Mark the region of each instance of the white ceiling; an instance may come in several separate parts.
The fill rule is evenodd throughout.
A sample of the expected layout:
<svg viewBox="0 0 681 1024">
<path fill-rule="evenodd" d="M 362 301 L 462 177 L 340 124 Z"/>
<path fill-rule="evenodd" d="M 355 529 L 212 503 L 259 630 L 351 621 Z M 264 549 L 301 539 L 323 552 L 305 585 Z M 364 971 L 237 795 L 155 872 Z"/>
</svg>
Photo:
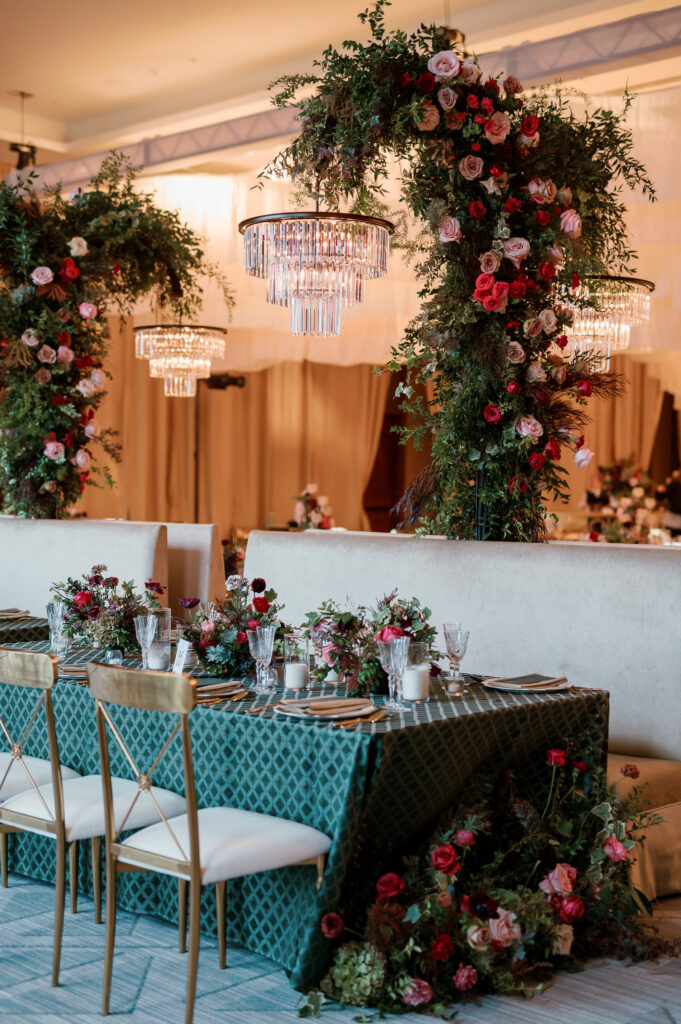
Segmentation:
<svg viewBox="0 0 681 1024">
<path fill-rule="evenodd" d="M 0 141 L 19 139 L 18 101 L 6 93 L 20 89 L 35 94 L 26 106 L 26 140 L 41 146 L 40 162 L 216 122 L 266 108 L 268 83 L 280 74 L 310 69 L 312 61 L 328 43 L 367 35 L 355 15 L 369 0 L 289 0 L 288 4 L 277 0 L 192 0 L 116 0 L 115 4 L 89 0 L 32 0 L 28 24 L 25 7 L 2 0 L 0 20 Z M 436 0 L 394 0 L 388 14 L 389 26 L 410 29 L 422 21 L 448 21 L 466 33 L 468 46 L 479 53 L 543 39 L 633 15 L 674 6 L 679 0 L 620 2 L 616 0 L 588 0 L 568 6 L 561 0 Z M 627 80 L 635 88 L 681 81 L 681 58 L 670 58 L 597 75 L 594 92 L 620 89 Z"/>
</svg>

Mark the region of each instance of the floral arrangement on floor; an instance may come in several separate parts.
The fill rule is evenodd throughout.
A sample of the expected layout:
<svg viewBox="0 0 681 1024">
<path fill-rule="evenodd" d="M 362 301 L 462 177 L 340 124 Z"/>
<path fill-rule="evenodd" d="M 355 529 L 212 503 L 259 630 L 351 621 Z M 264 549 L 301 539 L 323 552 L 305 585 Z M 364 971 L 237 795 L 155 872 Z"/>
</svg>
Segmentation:
<svg viewBox="0 0 681 1024">
<path fill-rule="evenodd" d="M 294 524 L 301 529 L 332 529 L 335 525 L 335 521 L 331 516 L 332 511 L 328 497 L 319 495 L 316 483 L 309 483 L 299 496 L 295 498 L 296 504 L 294 508 Z"/>
<path fill-rule="evenodd" d="M 32 172 L 11 185 L 0 181 L 0 511 L 35 518 L 65 517 L 87 485 L 112 484 L 108 468 L 94 463 L 97 446 L 116 462 L 121 456 L 112 432 L 100 425 L 96 416 L 107 385 L 108 309 L 127 313 L 142 296 L 151 292 L 158 306 L 172 308 L 174 315 L 189 319 L 200 307 L 199 275 L 208 274 L 220 282 L 228 308 L 234 303 L 222 277 L 206 260 L 197 234 L 181 223 L 177 214 L 157 208 L 152 196 L 138 192 L 135 186 L 136 174 L 125 157 L 113 153 L 86 187 L 64 198 L 58 186 L 39 192 L 39 180 Z"/>
<path fill-rule="evenodd" d="M 340 1002 L 392 1012 L 420 1009 L 434 1014 L 443 1013 L 456 1000 L 485 993 L 533 994 L 542 990 L 556 969 L 573 970 L 592 953 L 643 956 L 658 952 L 662 946 L 646 933 L 639 914 L 649 912 L 648 900 L 627 881 L 627 861 L 643 829 L 662 820 L 641 810 L 643 792 L 637 786 L 621 801 L 614 788 L 606 793 L 602 771 L 585 751 L 577 754 L 558 748 L 546 751 L 544 800 L 539 804 L 520 791 L 516 777 L 509 771 L 496 780 L 491 774 L 476 782 L 465 806 L 445 815 L 423 849 L 378 877 L 363 920 L 344 921 L 341 907 L 322 916 L 321 931 L 336 947 L 332 964 L 321 982 L 321 992 L 311 992 L 301 1016 L 318 1015 L 325 995 Z M 637 777 L 637 765 L 626 765 L 622 772 Z"/>
<path fill-rule="evenodd" d="M 199 612 L 192 623 L 180 625 L 181 634 L 190 641 L 203 670 L 209 675 L 231 678 L 241 678 L 249 672 L 253 665 L 246 631 L 265 625 L 274 624 L 278 626 L 274 650 L 280 650 L 287 627 L 280 620 L 279 614 L 283 606 L 278 604 L 276 590 L 268 589 L 265 579 L 256 578 L 251 581 L 240 575 L 232 575 L 225 580 L 226 595 L 222 602 L 217 602 L 209 615 Z"/>
<path fill-rule="evenodd" d="M 352 695 L 369 692 L 387 692 L 387 677 L 381 666 L 376 650 L 376 641 L 408 635 L 412 641 L 426 643 L 434 663 L 439 655 L 433 648 L 436 631 L 429 621 L 431 613 L 430 609 L 422 606 L 417 598 L 400 599 L 396 590 L 378 601 L 375 608 L 360 606 L 350 609 L 342 609 L 336 601 L 325 601 L 317 610 L 307 613 L 303 632 L 316 644 L 320 654 L 313 674 L 320 683 L 333 674 L 346 679 L 349 691 Z M 433 663 L 433 672 L 440 672 Z"/>
<path fill-rule="evenodd" d="M 596 516 L 589 537 L 593 542 L 624 543 L 647 543 L 650 529 L 661 518 L 662 508 L 656 497 L 656 486 L 647 472 L 633 462 L 624 460 L 599 467 L 600 486 L 609 497 L 608 506 Z"/>
<path fill-rule="evenodd" d="M 79 579 L 68 577 L 65 583 L 53 583 L 50 589 L 56 599 L 64 602 L 66 607 L 65 632 L 68 637 L 78 642 L 133 651 L 139 650 L 133 619 L 147 609 L 160 607 L 158 599 L 166 589 L 151 578 L 144 583 L 144 593 L 137 592 L 134 581 L 120 582 L 116 576 L 106 576 L 107 565 L 102 564 L 94 566 Z"/>
<path fill-rule="evenodd" d="M 626 237 L 623 185 L 641 189 L 651 199 L 655 193 L 642 165 L 634 158 L 632 135 L 625 122 L 629 96 L 620 114 L 601 108 L 577 117 L 563 91 L 540 90 L 522 100 L 523 86 L 514 76 L 488 78 L 472 55 L 453 49 L 451 30 L 423 25 L 413 34 L 386 31 L 383 14 L 388 0 L 378 0 L 358 18 L 371 30 L 371 40 L 327 47 L 312 74 L 286 76 L 273 84 L 277 107 L 298 106 L 301 131 L 274 163 L 296 181 L 302 198 L 361 214 L 388 215 L 381 198 L 390 168 L 400 162 L 403 203 L 424 227 L 416 241 L 401 243 L 417 262 L 423 306 L 394 352 L 390 369 L 408 372 L 396 391 L 414 422 L 402 430 L 402 441 L 432 442 L 432 463 L 412 483 L 397 508 L 405 521 L 423 530 L 462 538 L 536 540 L 545 537 L 545 496 L 567 500 L 563 458 L 571 451 L 577 466 L 586 466 L 593 455 L 585 444 L 586 404 L 591 395 L 614 396 L 623 386 L 617 375 L 599 370 L 592 356 L 568 354 L 569 303 L 590 304 L 574 294 L 585 275 L 628 272 L 633 258 Z M 432 400 L 420 398 L 413 384 L 433 381 Z"/>
</svg>

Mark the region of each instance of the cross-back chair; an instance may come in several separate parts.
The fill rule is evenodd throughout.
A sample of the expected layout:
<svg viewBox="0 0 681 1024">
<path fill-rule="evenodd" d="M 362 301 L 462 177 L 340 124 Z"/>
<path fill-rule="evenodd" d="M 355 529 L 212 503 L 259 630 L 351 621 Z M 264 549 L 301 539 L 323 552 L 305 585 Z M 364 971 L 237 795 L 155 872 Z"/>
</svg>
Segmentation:
<svg viewBox="0 0 681 1024">
<path fill-rule="evenodd" d="M 181 950 L 186 927 L 183 909 L 187 884 L 189 888 L 189 949 L 185 1020 L 191 1024 L 195 998 L 200 936 L 200 898 L 202 885 L 216 883 L 219 960 L 221 969 L 226 966 L 225 881 L 256 872 L 296 865 L 316 865 L 319 888 L 331 839 L 309 826 L 264 814 L 228 807 L 198 808 L 196 794 L 189 717 L 196 704 L 196 681 L 187 675 L 118 668 L 98 663 L 88 663 L 89 689 L 95 700 L 106 818 L 105 853 L 107 894 L 105 967 L 102 1012 L 109 1013 L 116 921 L 116 880 L 118 873 L 128 871 L 160 872 L 179 879 Z M 186 811 L 174 818 L 166 818 L 123 839 L 113 817 L 110 764 L 110 736 L 119 745 L 138 778 L 140 788 L 149 783 L 149 773 L 141 773 L 110 711 L 110 704 L 146 710 L 172 720 L 150 772 L 154 772 L 177 734 L 181 738 L 186 805 Z"/>
</svg>

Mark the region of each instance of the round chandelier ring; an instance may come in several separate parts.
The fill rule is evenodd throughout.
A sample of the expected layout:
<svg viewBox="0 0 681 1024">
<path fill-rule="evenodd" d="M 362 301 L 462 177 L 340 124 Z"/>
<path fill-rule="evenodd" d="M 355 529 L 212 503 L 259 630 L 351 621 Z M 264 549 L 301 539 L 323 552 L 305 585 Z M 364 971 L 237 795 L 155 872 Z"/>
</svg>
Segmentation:
<svg viewBox="0 0 681 1024">
<path fill-rule="evenodd" d="M 228 329 L 220 327 L 200 324 L 200 326 L 178 323 L 164 323 L 162 324 L 150 324 L 140 325 L 133 328 L 134 332 L 149 330 L 163 331 L 175 330 L 179 328 L 188 329 L 197 333 L 202 332 L 220 333 L 226 335 Z"/>
<path fill-rule="evenodd" d="M 618 282 L 647 288 L 649 292 L 653 293 L 656 287 L 654 283 L 648 280 L 631 276 L 603 275 L 585 275 L 583 280 L 588 281 L 595 281 Z"/>
<path fill-rule="evenodd" d="M 260 215 L 243 220 L 238 225 L 238 230 L 242 235 L 249 227 L 259 224 L 272 222 L 295 221 L 347 221 L 366 224 L 382 228 L 392 234 L 396 228 L 392 222 L 376 217 L 357 214 L 334 212 L 291 212 Z"/>
</svg>

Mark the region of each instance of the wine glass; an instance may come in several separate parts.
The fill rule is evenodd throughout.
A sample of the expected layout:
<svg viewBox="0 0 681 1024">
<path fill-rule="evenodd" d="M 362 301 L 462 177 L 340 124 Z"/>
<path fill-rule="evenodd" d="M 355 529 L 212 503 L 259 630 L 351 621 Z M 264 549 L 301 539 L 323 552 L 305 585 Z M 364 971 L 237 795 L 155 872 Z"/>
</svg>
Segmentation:
<svg viewBox="0 0 681 1024">
<path fill-rule="evenodd" d="M 466 652 L 469 635 L 469 631 L 465 630 L 460 623 L 444 623 L 443 628 L 447 654 L 450 662 L 450 671 L 447 677 L 447 688 L 449 692 L 460 694 L 467 691 L 460 672 L 460 663 Z"/>
<path fill-rule="evenodd" d="M 54 640 L 61 636 L 63 632 L 65 623 L 65 602 L 60 600 L 56 600 L 46 605 L 46 614 L 50 636 L 50 645 L 53 646 Z"/>
<path fill-rule="evenodd" d="M 381 666 L 388 676 L 389 699 L 384 706 L 386 710 L 399 710 L 396 698 L 396 682 L 394 674 L 392 670 L 390 658 L 390 641 L 376 641 L 376 645 Z"/>
<path fill-rule="evenodd" d="M 273 678 L 268 670 L 271 661 L 277 625 L 265 625 L 246 631 L 251 655 L 256 663 L 256 684 L 253 690 L 257 693 L 267 693 L 273 688 Z"/>
<path fill-rule="evenodd" d="M 410 638 L 405 636 L 390 639 L 390 664 L 392 672 L 395 678 L 396 697 L 395 706 L 395 710 L 402 710 L 406 709 L 403 699 L 403 678 L 407 662 L 407 658 L 410 642 Z"/>
<path fill-rule="evenodd" d="M 136 637 L 141 649 L 142 655 L 142 666 L 145 671 L 148 667 L 148 652 L 157 629 L 158 621 L 154 615 L 139 615 L 134 618 L 134 622 Z"/>
</svg>

